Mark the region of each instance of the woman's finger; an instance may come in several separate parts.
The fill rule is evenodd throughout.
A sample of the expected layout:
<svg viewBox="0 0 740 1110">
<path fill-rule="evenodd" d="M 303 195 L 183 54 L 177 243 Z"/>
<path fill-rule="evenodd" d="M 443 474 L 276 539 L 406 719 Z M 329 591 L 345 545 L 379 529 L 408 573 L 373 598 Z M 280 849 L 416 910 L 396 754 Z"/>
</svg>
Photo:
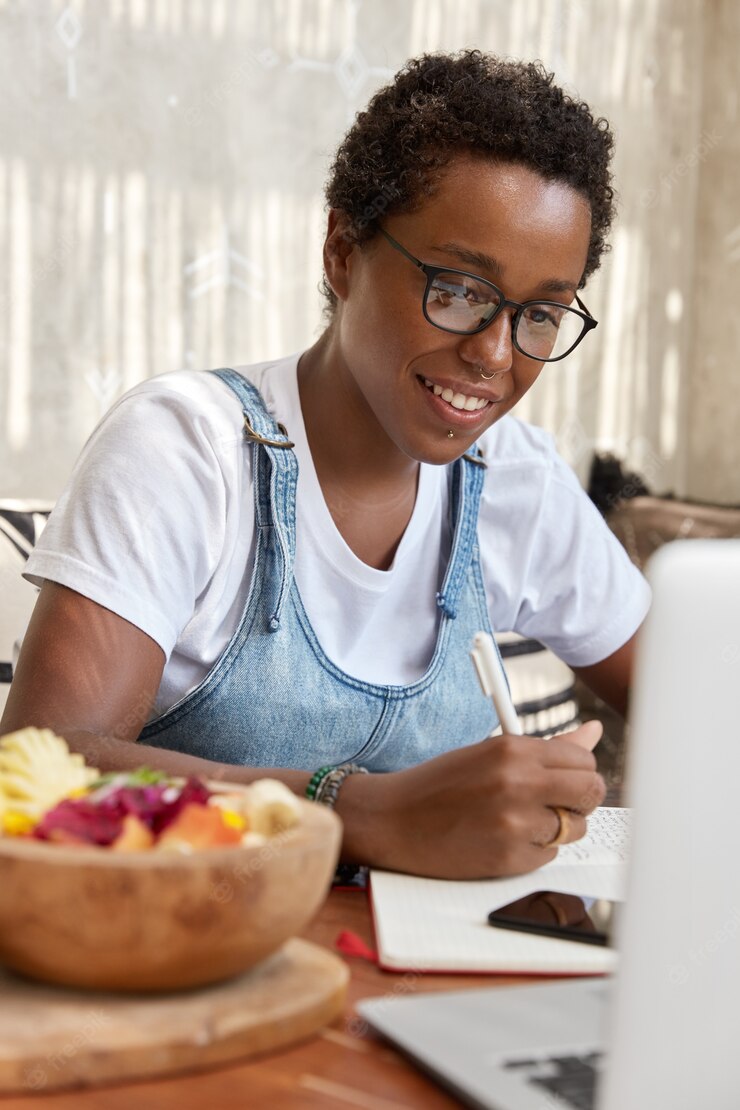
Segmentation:
<svg viewBox="0 0 740 1110">
<path fill-rule="evenodd" d="M 542 749 L 541 759 L 545 766 L 579 770 L 595 769 L 596 765 L 596 760 L 591 750 L 584 745 L 572 742 L 569 736 L 575 736 L 583 730 L 578 729 L 577 732 L 567 734 L 561 737 L 541 741 Z M 593 730 L 589 730 L 589 735 L 593 736 Z"/>
<path fill-rule="evenodd" d="M 537 847 L 548 849 L 554 846 L 553 842 L 557 840 L 559 845 L 574 842 L 582 838 L 588 829 L 585 817 L 565 807 L 552 807 L 548 806 L 543 808 L 540 818 L 532 830 L 531 843 Z"/>
<path fill-rule="evenodd" d="M 583 748 L 588 751 L 592 751 L 602 738 L 604 730 L 602 722 L 595 720 L 590 720 L 571 732 L 562 735 L 561 739 Z"/>
<path fill-rule="evenodd" d="M 596 771 L 567 771 L 556 769 L 548 772 L 547 777 L 538 793 L 539 799 L 546 805 L 559 805 L 572 810 L 582 815 L 587 815 L 603 802 L 606 791 L 606 787 L 602 776 Z"/>
</svg>

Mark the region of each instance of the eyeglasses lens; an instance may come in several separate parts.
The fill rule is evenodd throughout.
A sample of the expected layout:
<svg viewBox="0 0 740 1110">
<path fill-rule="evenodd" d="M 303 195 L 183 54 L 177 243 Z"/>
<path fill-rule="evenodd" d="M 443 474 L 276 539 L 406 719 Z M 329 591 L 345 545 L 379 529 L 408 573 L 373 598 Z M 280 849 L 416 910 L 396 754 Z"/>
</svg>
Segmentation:
<svg viewBox="0 0 740 1110">
<path fill-rule="evenodd" d="M 439 273 L 434 277 L 429 289 L 427 299 L 427 313 L 431 321 L 438 326 L 463 333 L 473 332 L 492 317 L 500 303 L 500 298 L 492 287 L 471 277 L 455 273 Z"/>
<path fill-rule="evenodd" d="M 436 274 L 429 287 L 426 303 L 427 315 L 431 322 L 442 328 L 462 334 L 475 332 L 492 318 L 501 303 L 501 298 L 493 287 L 470 276 L 452 272 Z M 535 359 L 545 360 L 562 357 L 577 344 L 586 324 L 581 316 L 567 307 L 548 303 L 530 304 L 520 313 L 517 324 L 516 341 L 521 350 Z"/>
<path fill-rule="evenodd" d="M 586 325 L 581 316 L 568 308 L 548 303 L 529 305 L 521 312 L 517 327 L 516 340 L 521 349 L 534 358 L 543 360 L 560 358 L 569 352 L 578 342 Z"/>
</svg>

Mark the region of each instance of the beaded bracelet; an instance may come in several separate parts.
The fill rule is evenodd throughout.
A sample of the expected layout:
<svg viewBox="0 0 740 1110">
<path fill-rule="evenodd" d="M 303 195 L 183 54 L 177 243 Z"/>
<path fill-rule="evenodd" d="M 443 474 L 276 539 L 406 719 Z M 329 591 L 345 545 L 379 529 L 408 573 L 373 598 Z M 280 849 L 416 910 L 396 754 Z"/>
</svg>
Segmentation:
<svg viewBox="0 0 740 1110">
<path fill-rule="evenodd" d="M 325 766 L 316 771 L 311 777 L 305 791 L 306 797 L 310 800 L 316 800 L 316 794 L 319 787 L 328 774 L 335 770 L 335 766 Z"/>
<path fill-rule="evenodd" d="M 368 773 L 367 769 L 354 763 L 347 763 L 335 767 L 331 766 L 321 768 L 312 776 L 306 789 L 306 796 L 314 801 L 334 808 L 340 789 L 346 778 L 355 773 Z"/>
</svg>

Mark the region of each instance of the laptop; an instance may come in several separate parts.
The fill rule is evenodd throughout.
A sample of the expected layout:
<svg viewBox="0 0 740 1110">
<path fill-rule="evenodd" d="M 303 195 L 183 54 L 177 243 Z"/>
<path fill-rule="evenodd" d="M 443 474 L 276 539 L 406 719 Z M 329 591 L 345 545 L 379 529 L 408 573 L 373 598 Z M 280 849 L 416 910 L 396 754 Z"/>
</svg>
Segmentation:
<svg viewBox="0 0 740 1110">
<path fill-rule="evenodd" d="M 740 1107 L 740 651 L 740 540 L 694 540 L 671 543 L 659 551 L 647 568 L 655 598 L 639 643 L 630 722 L 627 799 L 634 808 L 627 895 L 615 931 L 620 966 L 615 977 L 367 1000 L 357 1004 L 360 1015 L 469 1106 L 505 1110 L 736 1110 Z"/>
</svg>

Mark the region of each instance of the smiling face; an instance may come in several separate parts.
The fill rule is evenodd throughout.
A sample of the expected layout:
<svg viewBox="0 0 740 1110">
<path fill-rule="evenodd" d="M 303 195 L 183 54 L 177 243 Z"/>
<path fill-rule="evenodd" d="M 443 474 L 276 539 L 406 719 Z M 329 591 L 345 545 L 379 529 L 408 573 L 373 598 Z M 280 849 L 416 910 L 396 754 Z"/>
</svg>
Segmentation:
<svg viewBox="0 0 740 1110">
<path fill-rule="evenodd" d="M 421 312 L 426 276 L 379 234 L 365 246 L 348 246 L 341 222 L 332 224 L 325 251 L 326 274 L 339 300 L 333 328 L 337 368 L 355 402 L 355 417 L 362 413 L 368 432 L 375 421 L 379 438 L 387 437 L 404 455 L 421 462 L 446 463 L 464 453 L 482 433 L 521 399 L 537 378 L 544 364 L 522 355 L 511 343 L 512 307 L 505 308 L 488 328 L 474 335 L 457 335 L 437 329 Z M 413 213 L 388 216 L 383 227 L 415 257 L 430 265 L 469 271 L 498 285 L 508 299 L 519 302 L 541 299 L 571 305 L 585 266 L 592 221 L 588 202 L 568 184 L 547 181 L 526 167 L 460 156 L 441 174 L 435 194 Z"/>
</svg>

